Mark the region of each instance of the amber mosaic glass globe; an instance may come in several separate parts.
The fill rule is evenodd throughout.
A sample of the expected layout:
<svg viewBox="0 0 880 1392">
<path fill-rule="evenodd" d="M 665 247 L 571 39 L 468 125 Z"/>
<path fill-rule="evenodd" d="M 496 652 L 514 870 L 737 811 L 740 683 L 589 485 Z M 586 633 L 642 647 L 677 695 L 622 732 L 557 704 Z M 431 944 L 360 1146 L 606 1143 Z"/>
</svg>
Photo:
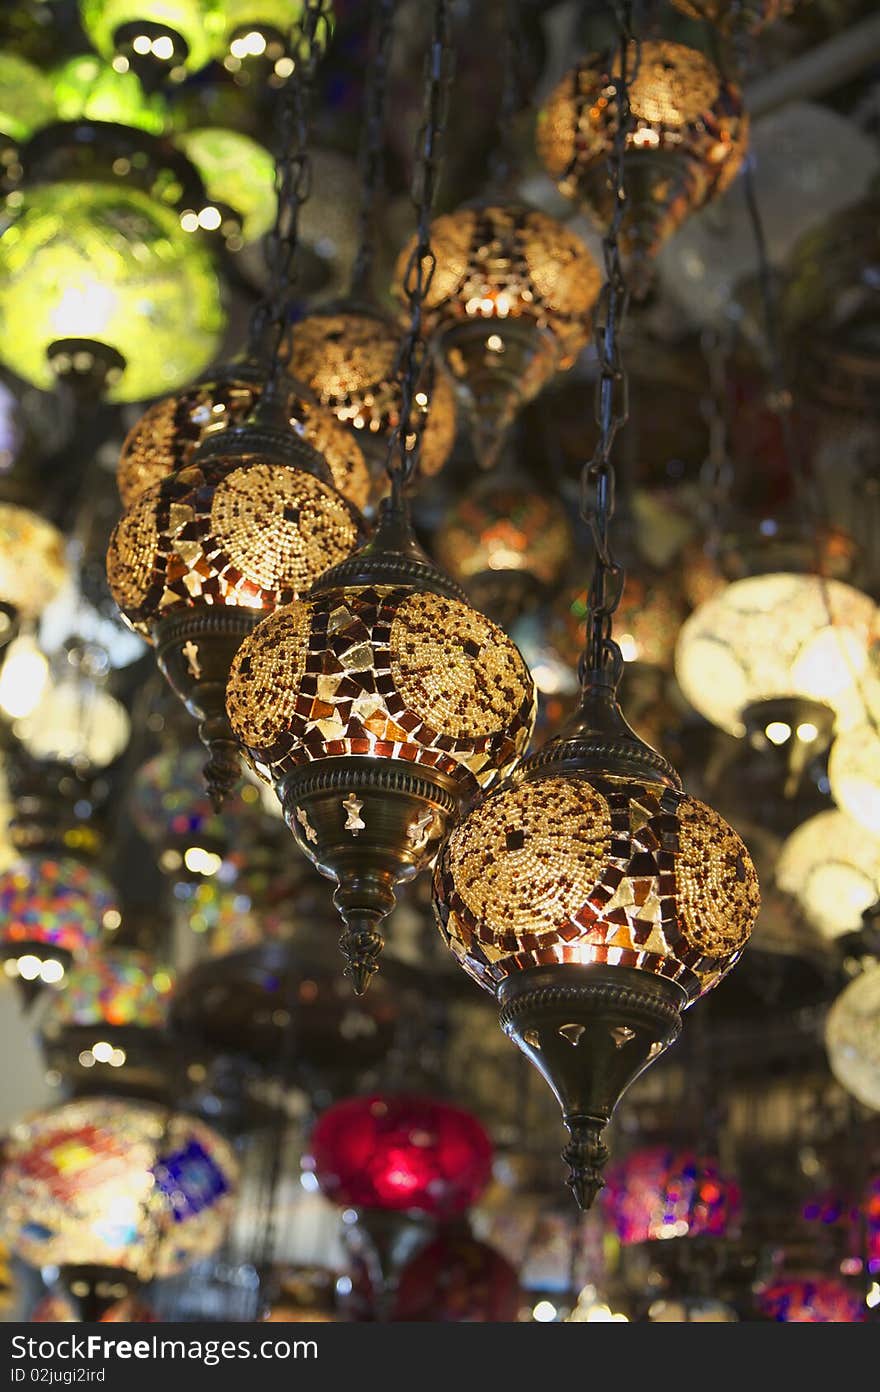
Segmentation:
<svg viewBox="0 0 880 1392">
<path fill-rule="evenodd" d="M 190 463 L 196 450 L 205 438 L 231 425 L 242 425 L 261 396 L 260 382 L 233 375 L 203 382 L 152 404 L 133 426 L 124 441 L 117 470 L 117 484 L 124 507 L 130 507 L 141 493 Z M 292 428 L 326 460 L 336 489 L 358 509 L 363 509 L 369 497 L 370 479 L 359 446 L 330 414 L 301 391 L 294 391 L 290 398 L 290 420 Z"/>
<path fill-rule="evenodd" d="M 688 214 L 721 193 L 735 177 L 747 150 L 748 122 L 738 90 L 701 51 L 667 40 L 644 40 L 638 47 L 638 68 L 631 81 L 630 101 L 634 124 L 627 141 L 626 182 L 628 200 L 621 237 L 625 249 L 640 256 L 652 256 Z M 603 228 L 610 224 L 614 195 L 607 179 L 606 160 L 613 146 L 617 117 L 613 81 L 620 68 L 618 52 L 593 53 L 573 68 L 550 95 L 537 121 L 537 149 L 544 166 L 566 196 L 577 200 Z M 637 56 L 634 43 L 629 50 L 627 71 L 632 76 Z"/>
<path fill-rule="evenodd" d="M 727 33 L 743 30 L 750 33 L 755 33 L 791 12 L 797 0 L 672 0 L 673 7 L 689 18 L 707 22 Z"/>
<path fill-rule="evenodd" d="M 217 1249 L 231 1214 L 239 1169 L 232 1150 L 221 1137 L 195 1119 L 141 1103 L 105 1098 L 89 1098 L 66 1103 L 12 1127 L 0 1187 L 3 1232 L 16 1254 L 32 1266 L 97 1266 L 127 1270 L 143 1279 L 172 1276 Z"/>
<path fill-rule="evenodd" d="M 615 633 L 625 662 L 645 664 L 666 671 L 671 670 L 676 640 L 687 611 L 679 579 L 674 573 L 647 573 L 627 572 L 619 607 L 615 612 Z M 551 623 L 551 636 L 560 653 L 571 666 L 575 667 L 584 644 L 587 603 L 586 590 L 581 589 L 562 597 L 555 607 Z"/>
<path fill-rule="evenodd" d="M 438 355 L 453 383 L 466 416 L 480 463 L 487 468 L 496 460 L 506 432 L 518 409 L 538 394 L 555 372 L 571 367 L 590 335 L 591 311 L 601 285 L 601 271 L 583 242 L 562 224 L 542 212 L 514 205 L 467 207 L 436 219 L 431 227 L 431 244 L 436 262 L 425 297 L 425 325 L 436 338 Z M 407 269 L 413 248 L 411 243 L 401 252 L 395 277 L 395 294 L 404 302 Z"/>
<path fill-rule="evenodd" d="M 400 390 L 395 371 L 400 341 L 399 329 L 383 315 L 363 309 L 344 308 L 336 312 L 314 314 L 298 322 L 290 338 L 290 370 L 315 393 L 319 401 L 355 434 L 383 478 L 390 436 L 399 423 Z M 454 391 L 445 375 L 431 373 L 414 397 L 412 447 L 418 443 L 420 473 L 431 477 L 443 467 L 455 442 L 456 412 Z"/>
<path fill-rule="evenodd" d="M 300 845 L 321 870 L 338 880 L 336 902 L 346 921 L 377 922 L 394 906 L 393 884 L 412 877 L 430 863 L 453 815 L 478 791 L 509 774 L 524 751 L 534 722 L 534 687 L 518 649 L 495 624 L 467 604 L 460 592 L 406 541 L 384 551 L 388 512 L 374 540 L 349 562 L 326 574 L 309 598 L 280 610 L 259 626 L 238 652 L 230 674 L 226 703 L 232 727 L 257 771 L 276 785 L 289 824 Z M 360 862 L 372 852 L 377 860 L 368 874 Z M 372 964 L 383 943 L 372 937 Z"/>
</svg>

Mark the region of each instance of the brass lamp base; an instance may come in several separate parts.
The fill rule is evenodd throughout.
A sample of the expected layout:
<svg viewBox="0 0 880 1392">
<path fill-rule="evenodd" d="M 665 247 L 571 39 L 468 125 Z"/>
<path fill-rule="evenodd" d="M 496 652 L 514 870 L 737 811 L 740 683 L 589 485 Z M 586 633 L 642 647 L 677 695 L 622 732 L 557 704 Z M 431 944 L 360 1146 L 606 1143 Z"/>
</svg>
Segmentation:
<svg viewBox="0 0 880 1392">
<path fill-rule="evenodd" d="M 74 1308 L 80 1321 L 86 1323 L 98 1323 L 112 1306 L 134 1293 L 141 1285 L 139 1278 L 132 1272 L 125 1269 L 95 1264 L 65 1265 L 59 1268 L 58 1281 L 66 1298 Z"/>
<path fill-rule="evenodd" d="M 377 970 L 384 939 L 378 927 L 395 905 L 395 886 L 412 879 L 433 861 L 450 820 L 460 809 L 461 793 L 454 781 L 433 769 L 394 759 L 339 757 L 295 769 L 277 785 L 286 821 L 302 850 L 325 876 L 338 881 L 333 900 L 347 928 L 339 941 L 347 963 L 346 972 L 360 996 Z M 369 843 L 359 842 L 360 832 L 369 829 Z"/>
<path fill-rule="evenodd" d="M 438 340 L 438 358 L 451 379 L 466 419 L 479 466 L 488 470 L 496 464 L 509 429 L 519 410 L 539 393 L 558 368 L 558 354 L 554 337 L 532 319 L 483 317 L 465 320 L 445 330 Z"/>
<path fill-rule="evenodd" d="M 216 606 L 196 609 L 160 621 L 154 629 L 158 665 L 174 691 L 198 722 L 199 735 L 210 756 L 204 770 L 207 788 L 215 808 L 220 809 L 226 796 L 237 784 L 240 774 L 239 747 L 230 727 L 226 713 L 226 687 L 231 663 L 241 643 L 257 624 L 263 613 L 252 609 Z"/>
<path fill-rule="evenodd" d="M 531 968 L 506 978 L 498 989 L 501 1027 L 542 1074 L 559 1102 L 571 1140 L 561 1154 L 569 1169 L 568 1183 L 580 1208 L 589 1209 L 604 1183 L 603 1171 L 609 1155 L 601 1136 L 626 1088 L 678 1037 L 681 1027 L 680 1013 L 687 1002 L 685 990 L 670 980 L 633 968 L 563 965 Z"/>
</svg>

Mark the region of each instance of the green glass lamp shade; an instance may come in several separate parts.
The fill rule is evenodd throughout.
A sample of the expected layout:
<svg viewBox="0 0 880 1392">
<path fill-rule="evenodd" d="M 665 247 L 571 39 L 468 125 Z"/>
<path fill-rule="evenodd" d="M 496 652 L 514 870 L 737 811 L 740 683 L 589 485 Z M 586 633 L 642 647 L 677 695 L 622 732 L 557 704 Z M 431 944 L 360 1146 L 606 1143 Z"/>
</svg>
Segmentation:
<svg viewBox="0 0 880 1392">
<path fill-rule="evenodd" d="M 193 237 L 182 230 L 176 214 L 135 189 L 83 183 L 62 183 L 34 188 L 27 193 L 15 218 L 0 234 L 0 359 L 21 377 L 41 388 L 50 388 L 54 380 L 51 356 L 64 341 L 88 340 L 121 355 L 125 366 L 108 381 L 106 395 L 110 401 L 140 401 L 178 388 L 201 373 L 214 355 L 224 323 L 219 284 L 208 251 Z"/>
<path fill-rule="evenodd" d="M 303 11 L 303 0 L 225 0 L 223 7 L 225 40 L 233 55 L 242 58 L 281 55 L 267 53 L 268 44 L 277 36 L 288 36 L 292 28 L 300 21 Z M 256 42 L 261 36 L 263 44 Z"/>
<path fill-rule="evenodd" d="M 37 129 L 51 122 L 55 117 L 55 106 L 51 84 L 41 71 L 19 56 L 5 52 L 0 54 L 0 135 L 18 142 L 25 140 Z"/>
<path fill-rule="evenodd" d="M 182 58 L 182 65 L 191 73 L 204 67 L 216 56 L 226 24 L 224 12 L 227 6 L 215 0 L 80 0 L 80 17 L 83 28 L 99 53 L 110 61 L 126 47 L 124 38 L 135 35 L 139 25 L 147 36 L 160 43 L 158 58 L 166 51 L 161 42 L 163 38 L 171 37 Z"/>
<path fill-rule="evenodd" d="M 136 75 L 132 71 L 119 72 L 93 54 L 82 54 L 68 60 L 54 70 L 53 79 L 55 105 L 59 119 L 66 122 L 83 119 L 120 124 L 162 136 L 169 123 L 167 105 L 161 94 L 147 95 Z"/>
<path fill-rule="evenodd" d="M 274 221 L 276 204 L 274 159 L 265 148 L 249 137 L 232 130 L 204 128 L 182 134 L 177 142 L 195 166 L 204 183 L 209 198 L 232 209 L 242 221 L 242 235 L 245 242 L 255 241 L 270 229 Z"/>
</svg>

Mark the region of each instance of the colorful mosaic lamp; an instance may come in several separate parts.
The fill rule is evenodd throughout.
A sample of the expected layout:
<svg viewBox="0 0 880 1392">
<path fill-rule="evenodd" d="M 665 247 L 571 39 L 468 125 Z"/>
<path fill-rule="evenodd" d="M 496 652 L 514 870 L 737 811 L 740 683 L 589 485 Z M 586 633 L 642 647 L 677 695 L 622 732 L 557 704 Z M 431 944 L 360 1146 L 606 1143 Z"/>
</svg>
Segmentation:
<svg viewBox="0 0 880 1392">
<path fill-rule="evenodd" d="M 624 577 L 609 550 L 608 528 L 614 477 L 611 459 L 622 370 L 615 356 L 625 287 L 610 253 L 606 316 L 597 339 L 600 366 L 599 445 L 583 482 L 596 549 L 579 706 L 562 732 L 525 760 L 506 785 L 481 800 L 452 830 L 441 850 L 434 877 L 434 901 L 441 931 L 458 962 L 501 1006 L 501 1025 L 546 1079 L 560 1104 L 571 1140 L 563 1154 L 570 1168 L 569 1183 L 581 1207 L 589 1207 L 601 1186 L 608 1155 L 601 1135 L 624 1089 L 679 1036 L 682 1010 L 716 984 L 738 959 L 755 922 L 759 900 L 756 874 L 740 837 L 709 807 L 684 793 L 673 766 L 638 738 L 623 718 L 616 696 L 624 659 L 612 636 L 612 622 Z M 615 197 L 625 212 L 623 169 L 618 169 Z M 613 90 L 622 102 L 623 81 Z"/>
<path fill-rule="evenodd" d="M 759 1290 L 755 1297 L 758 1310 L 769 1321 L 782 1322 L 835 1323 L 864 1322 L 868 1316 L 863 1296 L 857 1290 L 837 1280 L 817 1275 L 810 1277 L 783 1277 L 770 1283 Z"/>
<path fill-rule="evenodd" d="M 740 1197 L 738 1186 L 720 1173 L 716 1160 L 693 1152 L 656 1146 L 637 1151 L 610 1170 L 602 1201 L 621 1243 L 627 1245 L 662 1239 L 707 1236 L 718 1238 L 726 1236 L 739 1215 Z"/>
<path fill-rule="evenodd" d="M 536 396 L 556 372 L 571 367 L 590 336 L 590 314 L 601 284 L 599 269 L 585 245 L 563 225 L 542 212 L 512 205 L 464 208 L 436 219 L 431 228 L 431 242 L 436 259 L 425 297 L 425 327 L 433 337 L 437 358 L 452 382 L 468 424 L 479 465 L 488 469 L 496 462 L 510 426 L 520 408 Z M 402 250 L 395 275 L 395 294 L 405 302 L 414 243 Z"/>
<path fill-rule="evenodd" d="M 0 875 L 0 950 L 6 975 L 20 983 L 27 996 L 44 984 L 55 985 L 61 982 L 73 959 L 91 949 L 99 940 L 106 917 L 113 921 L 118 915 L 116 896 L 111 884 L 97 869 L 70 855 L 51 856 L 40 852 L 21 858 Z"/>
<path fill-rule="evenodd" d="M 680 43 L 664 40 L 645 40 L 627 50 L 627 69 L 634 74 L 629 87 L 633 120 L 626 136 L 630 190 L 621 243 L 632 258 L 638 288 L 647 283 L 647 262 L 688 214 L 720 194 L 737 174 L 747 149 L 748 123 L 738 90 L 704 53 Z M 549 97 L 538 119 L 537 150 L 544 166 L 566 196 L 577 200 L 604 230 L 608 226 L 615 210 L 604 163 L 614 144 L 617 119 L 614 92 L 620 69 L 620 52 L 593 53 L 571 70 Z"/>
<path fill-rule="evenodd" d="M 0 1183 L 3 1231 L 14 1253 L 35 1267 L 57 1266 L 66 1293 L 76 1295 L 75 1282 L 85 1287 L 79 1303 L 93 1319 L 101 1313 L 99 1287 L 127 1277 L 132 1284 L 179 1273 L 194 1262 L 211 1255 L 222 1241 L 235 1199 L 239 1168 L 231 1148 L 215 1133 L 195 1119 L 141 1103 L 98 1097 L 71 1101 L 14 1126 Z"/>
</svg>

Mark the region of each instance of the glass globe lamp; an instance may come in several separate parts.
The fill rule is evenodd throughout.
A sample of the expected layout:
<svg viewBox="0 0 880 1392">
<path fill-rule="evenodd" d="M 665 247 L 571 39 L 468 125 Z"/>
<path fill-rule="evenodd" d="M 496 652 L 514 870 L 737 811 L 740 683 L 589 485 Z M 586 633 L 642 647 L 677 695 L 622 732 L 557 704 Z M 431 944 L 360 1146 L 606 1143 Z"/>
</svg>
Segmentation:
<svg viewBox="0 0 880 1392">
<path fill-rule="evenodd" d="M 362 535 L 359 514 L 334 486 L 327 460 L 289 425 L 291 408 L 286 388 L 279 396 L 264 390 L 254 412 L 243 425 L 206 436 L 190 463 L 139 494 L 112 534 L 107 560 L 109 587 L 125 619 L 156 646 L 158 664 L 172 687 L 199 724 L 199 733 L 210 754 L 204 775 L 218 807 L 240 776 L 239 752 L 225 715 L 225 690 L 232 660 L 241 642 L 263 616 L 299 597 L 325 570 L 345 559 Z"/>
<path fill-rule="evenodd" d="M 416 1213 L 444 1221 L 463 1213 L 482 1194 L 491 1176 L 492 1145 L 483 1127 L 470 1113 L 444 1102 L 419 1096 L 389 1094 L 353 1098 L 335 1104 L 319 1116 L 309 1146 L 315 1175 L 323 1193 L 339 1206 Z"/>
<path fill-rule="evenodd" d="M 246 243 L 258 240 L 272 227 L 276 212 L 275 167 L 271 154 L 255 140 L 234 130 L 217 129 L 212 127 L 183 132 L 176 140 L 197 169 L 211 201 L 232 210 L 241 227 L 241 241 Z"/>
<path fill-rule="evenodd" d="M 1 52 L 0 57 L 0 143 L 7 141 L 11 147 L 22 143 L 36 130 L 52 121 L 55 116 L 55 103 L 51 83 L 44 73 L 25 59 L 12 52 Z"/>
<path fill-rule="evenodd" d="M 0 645 L 4 646 L 14 637 L 20 620 L 32 622 L 38 618 L 60 590 L 67 577 L 64 537 L 56 527 L 29 509 L 3 501 L 0 505 Z"/>
<path fill-rule="evenodd" d="M 61 981 L 73 958 L 91 949 L 100 938 L 104 916 L 118 913 L 116 895 L 109 881 L 95 868 L 69 855 L 34 854 L 17 861 L 0 875 L 0 955 L 4 960 L 7 975 L 19 980 L 27 992 L 28 985 L 55 984 Z"/>
<path fill-rule="evenodd" d="M 197 1260 L 210 1256 L 222 1241 L 234 1201 L 239 1168 L 229 1145 L 196 1119 L 138 1102 L 96 1097 L 72 1101 L 35 1116 L 13 1127 L 0 1186 L 3 1229 L 16 1255 L 35 1267 L 57 1266 L 69 1292 L 77 1278 L 89 1286 L 126 1274 L 142 1281 L 177 1274 Z"/>
<path fill-rule="evenodd" d="M 871 637 L 877 623 L 876 605 L 866 595 L 839 581 L 796 573 L 771 573 L 738 579 L 699 607 L 684 623 L 676 647 L 675 672 L 683 694 L 693 707 L 713 724 L 741 738 L 746 732 L 760 748 L 800 741 L 815 754 L 830 744 L 835 714 L 846 716 L 859 701 L 859 683 L 868 666 Z"/>
<path fill-rule="evenodd" d="M 102 649 L 85 644 L 71 643 L 62 654 L 55 673 L 33 710 L 14 724 L 15 733 L 35 760 L 70 764 L 80 771 L 104 769 L 113 763 L 128 745 L 130 722 L 126 708 L 105 689 L 104 680 L 110 662 Z"/>
<path fill-rule="evenodd" d="M 37 387 L 49 389 L 58 375 L 90 370 L 100 362 L 108 401 L 139 401 L 178 386 L 200 373 L 215 352 L 224 321 L 218 280 L 208 251 L 182 230 L 176 212 L 158 203 L 136 188 L 73 182 L 37 186 L 27 190 L 14 218 L 0 234 L 0 351 L 8 367 Z"/>
<path fill-rule="evenodd" d="M 736 962 L 750 935 L 759 907 L 757 876 L 742 840 L 715 811 L 684 793 L 673 767 L 632 732 L 606 686 L 585 686 L 579 709 L 560 734 L 526 760 L 505 786 L 487 795 L 454 827 L 441 850 L 434 876 L 434 901 L 440 929 L 459 965 L 500 1002 L 502 1027 L 539 1070 L 557 1097 L 571 1139 L 563 1155 L 570 1168 L 569 1183 L 581 1207 L 589 1207 L 602 1185 L 607 1152 L 601 1134 L 626 1086 L 679 1036 L 681 1011 L 717 983 Z"/>
<path fill-rule="evenodd" d="M 635 72 L 635 44 L 629 50 L 630 104 L 635 123 L 627 138 L 627 205 L 622 230 L 622 246 L 633 258 L 633 270 L 643 283 L 647 273 L 644 259 L 652 257 L 688 214 L 722 192 L 735 177 L 747 149 L 748 123 L 738 89 L 723 77 L 713 62 L 698 50 L 667 40 L 644 40 L 639 47 L 638 68 Z M 549 97 L 537 120 L 538 156 L 565 196 L 577 200 L 602 228 L 610 225 L 614 195 L 607 177 L 606 160 L 613 144 L 616 118 L 611 85 L 620 68 L 617 50 L 591 54 L 570 71 Z"/>
<path fill-rule="evenodd" d="M 80 0 L 80 20 L 88 38 L 101 55 L 124 73 L 131 67 L 145 83 L 151 86 L 168 76 L 175 80 L 181 79 L 189 72 L 198 72 L 221 52 L 225 5 L 216 0 Z"/>
<path fill-rule="evenodd" d="M 679 581 L 674 574 L 628 571 L 626 576 L 619 606 L 615 612 L 615 631 L 624 662 L 652 667 L 665 671 L 671 670 L 677 636 L 685 618 L 686 608 Z M 555 608 L 551 624 L 551 631 L 560 654 L 569 665 L 574 667 L 583 648 L 587 610 L 587 594 L 583 588 L 562 597 Z"/>
<path fill-rule="evenodd" d="M 130 430 L 122 446 L 117 472 L 117 484 L 123 505 L 128 509 L 140 494 L 191 463 L 197 449 L 206 438 L 230 426 L 242 426 L 260 399 L 262 386 L 254 364 L 241 362 L 214 378 L 164 398 L 150 406 Z M 365 508 L 370 494 L 370 478 L 358 443 L 303 389 L 292 385 L 289 398 L 290 428 L 325 458 L 335 488 L 357 509 Z"/>
<path fill-rule="evenodd" d="M 866 970 L 852 980 L 835 1000 L 827 1017 L 825 1028 L 825 1045 L 832 1073 L 843 1088 L 865 1106 L 880 1112 L 880 967 L 875 966 Z"/>
<path fill-rule="evenodd" d="M 796 829 L 784 842 L 776 867 L 777 885 L 799 901 L 808 919 L 824 938 L 835 938 L 860 928 L 863 913 L 880 898 L 880 841 L 840 811 L 829 810 L 812 817 Z"/>
<path fill-rule="evenodd" d="M 534 722 L 534 686 L 518 649 L 495 624 L 467 604 L 461 591 L 429 562 L 415 542 L 405 516 L 386 499 L 374 539 L 352 557 L 324 575 L 306 600 L 277 611 L 242 646 L 231 671 L 227 702 L 231 724 L 255 769 L 276 786 L 287 822 L 302 849 L 324 874 L 336 880 L 335 902 L 346 925 L 341 944 L 356 991 L 362 992 L 375 971 L 383 940 L 378 927 L 394 905 L 394 887 L 429 866 L 451 821 L 474 794 L 509 774 L 524 751 Z"/>
<path fill-rule="evenodd" d="M 603 1204 L 621 1243 L 626 1245 L 668 1238 L 709 1236 L 715 1238 L 725 1237 L 739 1214 L 740 1194 L 737 1184 L 721 1175 L 715 1159 L 690 1152 L 657 1146 L 637 1151 L 609 1171 L 607 1185 L 602 1196 Z"/>
<path fill-rule="evenodd" d="M 838 808 L 874 837 L 880 837 L 880 699 L 876 690 L 868 681 L 862 684 L 860 693 L 864 701 L 860 717 L 852 724 L 838 730 L 829 756 L 828 773 L 831 795 Z"/>
<path fill-rule="evenodd" d="M 161 95 L 147 93 L 133 71 L 119 71 L 93 54 L 82 54 L 67 60 L 53 71 L 52 87 L 58 119 L 64 123 L 84 120 L 119 124 L 160 136 L 166 132 L 170 119 L 167 104 Z"/>
<path fill-rule="evenodd" d="M 756 1305 L 766 1319 L 778 1322 L 843 1323 L 864 1321 L 867 1315 L 864 1299 L 858 1291 L 832 1279 L 817 1276 L 782 1278 L 773 1282 L 756 1293 Z"/>
<path fill-rule="evenodd" d="M 399 423 L 400 392 L 395 373 L 400 336 L 397 327 L 387 318 L 371 309 L 345 305 L 308 316 L 296 324 L 290 340 L 290 369 L 356 437 L 369 458 L 374 477 L 384 485 L 390 436 Z M 441 470 L 453 447 L 456 430 L 456 412 L 454 391 L 446 375 L 430 373 L 428 381 L 422 382 L 414 398 L 412 447 L 419 446 L 418 465 L 421 475 L 432 476 Z"/>
<path fill-rule="evenodd" d="M 442 567 L 465 588 L 475 605 L 499 622 L 509 627 L 526 609 L 539 605 L 556 588 L 572 552 L 572 531 L 564 507 L 553 497 L 530 488 L 494 484 L 469 490 L 455 503 L 439 526 L 435 541 L 435 553 Z"/>
<path fill-rule="evenodd" d="M 224 66 L 235 74 L 243 73 L 255 81 L 268 80 L 270 85 L 281 85 L 293 73 L 300 34 L 299 26 L 304 10 L 303 0 L 224 0 Z M 320 42 L 325 41 L 328 36 L 322 29 L 315 35 Z"/>
<path fill-rule="evenodd" d="M 400 1273 L 393 1302 L 391 1318 L 395 1322 L 515 1322 L 519 1312 L 520 1290 L 517 1272 L 504 1256 L 485 1243 L 477 1240 L 465 1227 L 445 1230 L 417 1252 Z"/>
<path fill-rule="evenodd" d="M 507 205 L 462 208 L 433 222 L 430 235 L 436 263 L 425 296 L 424 322 L 435 342 L 438 359 L 453 383 L 468 424 L 480 466 L 490 468 L 497 458 L 508 429 L 519 408 L 535 397 L 556 372 L 570 367 L 589 339 L 591 310 L 599 292 L 602 274 L 585 245 L 562 224 L 538 211 Z M 413 244 L 401 251 L 395 276 L 395 294 L 405 303 L 405 279 Z"/>
</svg>

